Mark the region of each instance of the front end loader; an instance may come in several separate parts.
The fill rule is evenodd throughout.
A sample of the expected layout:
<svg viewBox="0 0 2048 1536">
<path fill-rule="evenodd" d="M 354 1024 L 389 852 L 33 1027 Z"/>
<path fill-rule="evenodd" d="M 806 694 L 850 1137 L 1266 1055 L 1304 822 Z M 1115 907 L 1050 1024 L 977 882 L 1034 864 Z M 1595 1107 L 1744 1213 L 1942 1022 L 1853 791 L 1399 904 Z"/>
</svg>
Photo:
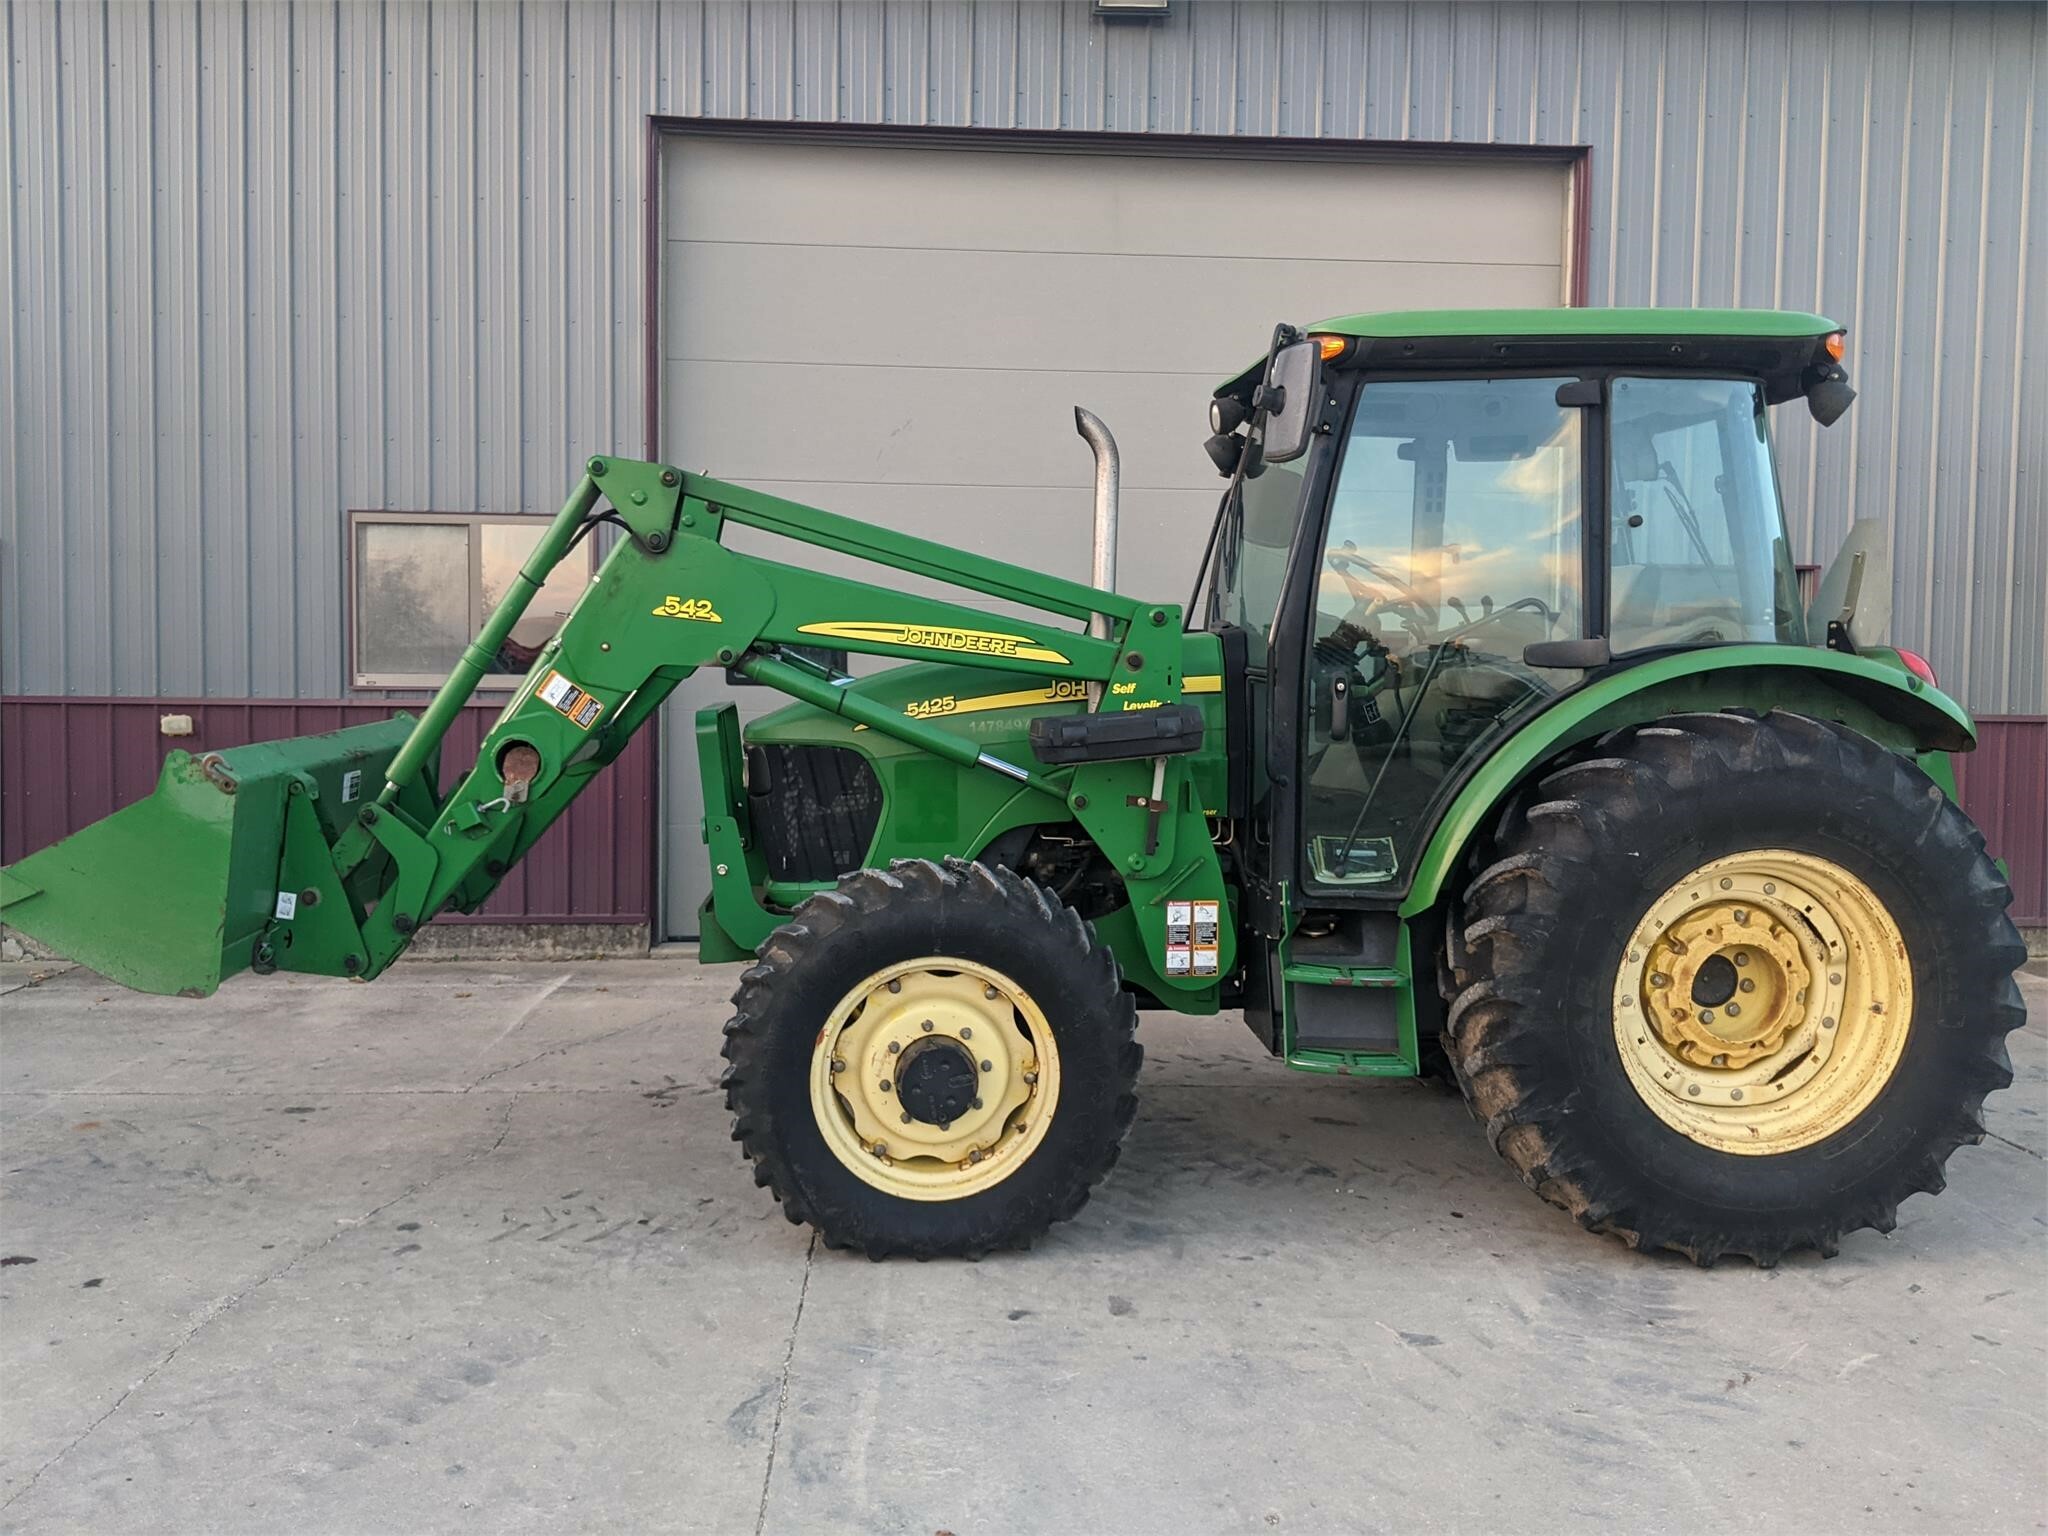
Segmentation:
<svg viewBox="0 0 2048 1536">
<path fill-rule="evenodd" d="M 1818 316 L 1768 312 L 1620 310 L 1369 314 L 1276 331 L 1267 355 L 1214 392 L 1207 450 L 1227 485 L 1186 607 L 1113 592 L 1116 459 L 1106 428 L 1077 412 L 1098 462 L 1096 583 L 1071 582 L 658 464 L 595 458 L 507 595 L 420 718 L 167 761 L 156 794 L 0 872 L 4 920 L 132 988 L 201 996 L 245 968 L 374 979 L 437 913 L 473 910 L 691 672 L 714 666 L 792 700 L 743 731 L 730 703 L 696 717 L 711 890 L 699 915 L 703 960 L 746 960 L 724 1046 L 735 1138 L 790 1217 L 869 1255 L 971 1255 L 1023 1245 L 1078 1209 L 1114 1162 L 1136 1107 L 1138 1009 L 1237 1010 L 1276 1058 L 1314 1073 L 1451 1079 L 1521 1178 L 1588 1228 L 1701 1261 L 1833 1249 L 1846 1231 L 1890 1226 L 1907 1194 L 1938 1190 L 1948 1153 L 1982 1135 L 1982 1099 L 2011 1080 L 2003 1037 L 2023 1021 L 2007 885 L 1954 798 L 1948 755 L 1973 746 L 1974 727 L 1919 657 L 1882 643 L 1889 579 L 1881 527 L 1860 523 L 1810 605 L 1796 587 L 1766 425 L 1770 408 L 1799 399 L 1826 425 L 1850 405 L 1840 328 Z M 614 538 L 595 579 L 459 774 L 442 775 L 440 741 L 550 569 L 602 525 Z M 805 545 L 885 568 L 863 582 L 806 567 Z M 792 564 L 727 547 L 734 525 L 787 541 Z M 905 574 L 974 596 L 979 605 L 901 591 Z M 850 654 L 898 663 L 851 677 Z"/>
</svg>

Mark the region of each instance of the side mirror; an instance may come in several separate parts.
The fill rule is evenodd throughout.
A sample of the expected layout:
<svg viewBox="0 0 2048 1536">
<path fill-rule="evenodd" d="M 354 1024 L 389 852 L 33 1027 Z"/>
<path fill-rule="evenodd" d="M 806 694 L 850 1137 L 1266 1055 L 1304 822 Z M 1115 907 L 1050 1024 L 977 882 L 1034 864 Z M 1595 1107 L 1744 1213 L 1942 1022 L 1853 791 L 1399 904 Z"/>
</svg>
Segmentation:
<svg viewBox="0 0 2048 1536">
<path fill-rule="evenodd" d="M 1837 364 L 1818 374 L 1809 371 L 1805 395 L 1813 419 L 1823 428 L 1831 426 L 1843 416 L 1856 398 L 1856 391 L 1848 384 L 1846 371 Z"/>
<path fill-rule="evenodd" d="M 1254 396 L 1255 409 L 1263 413 L 1263 460 L 1279 464 L 1300 457 L 1308 448 L 1320 410 L 1320 345 L 1312 340 L 1302 340 L 1283 347 L 1274 354 L 1264 382 Z"/>
</svg>

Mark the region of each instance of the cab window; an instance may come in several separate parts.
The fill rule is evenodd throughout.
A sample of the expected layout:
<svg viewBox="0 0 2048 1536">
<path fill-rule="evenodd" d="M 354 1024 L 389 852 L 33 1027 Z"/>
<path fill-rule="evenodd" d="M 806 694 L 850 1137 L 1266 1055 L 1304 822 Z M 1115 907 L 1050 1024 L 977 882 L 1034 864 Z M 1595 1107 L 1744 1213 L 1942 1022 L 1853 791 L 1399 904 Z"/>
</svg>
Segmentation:
<svg viewBox="0 0 2048 1536">
<path fill-rule="evenodd" d="M 1690 378 L 1616 378 L 1610 388 L 1609 643 L 1616 654 L 1657 647 L 1743 641 L 1805 643 L 1804 620 L 1782 517 L 1759 387 L 1750 381 Z"/>
</svg>

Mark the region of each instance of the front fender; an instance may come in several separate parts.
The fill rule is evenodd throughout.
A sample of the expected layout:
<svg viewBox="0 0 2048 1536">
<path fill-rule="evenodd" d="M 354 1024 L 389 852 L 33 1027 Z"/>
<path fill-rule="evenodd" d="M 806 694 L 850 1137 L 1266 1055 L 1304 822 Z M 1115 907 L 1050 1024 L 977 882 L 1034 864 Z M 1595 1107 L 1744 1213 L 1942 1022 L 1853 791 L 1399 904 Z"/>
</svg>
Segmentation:
<svg viewBox="0 0 2048 1536">
<path fill-rule="evenodd" d="M 1439 821 L 1420 860 L 1401 914 L 1411 918 L 1434 909 L 1473 841 L 1518 784 L 1567 749 L 1619 728 L 1673 714 L 1735 707 L 1762 710 L 1781 708 L 1847 725 L 1894 750 L 1929 759 L 1922 764 L 1952 794 L 1953 780 L 1942 754 L 1973 749 L 1975 725 L 1965 710 L 1941 690 L 1887 659 L 1786 645 L 1729 645 L 1656 657 L 1603 676 L 1559 696 L 1509 734 L 1466 780 Z"/>
</svg>

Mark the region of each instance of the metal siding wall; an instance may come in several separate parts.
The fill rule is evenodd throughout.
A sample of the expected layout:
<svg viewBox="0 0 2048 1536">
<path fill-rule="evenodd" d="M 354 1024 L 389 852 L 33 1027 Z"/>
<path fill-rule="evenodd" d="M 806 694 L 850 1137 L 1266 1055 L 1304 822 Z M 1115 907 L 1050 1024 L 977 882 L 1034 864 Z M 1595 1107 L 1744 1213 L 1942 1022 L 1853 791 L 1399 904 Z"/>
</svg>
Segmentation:
<svg viewBox="0 0 2048 1536">
<path fill-rule="evenodd" d="M 434 5 L 20 4 L 5 9 L 9 76 L 4 147 L 16 191 L 5 207 L 7 505 L 0 518 L 0 685 L 11 692 L 321 696 L 342 693 L 343 507 L 548 510 L 585 453 L 638 442 L 642 142 L 645 115 L 1591 144 L 1591 302 L 1813 306 L 1850 323 L 1861 403 L 1829 434 L 1781 412 L 1781 466 L 1802 557 L 1825 561 L 1859 506 L 1897 528 L 1897 636 L 1932 655 L 1967 703 L 1986 712 L 2048 711 L 2048 431 L 2026 405 L 2048 390 L 2048 304 L 2039 292 L 2046 157 L 2037 152 L 2048 26 L 2039 5 L 1286 4 L 1184 0 L 1163 23 L 1102 23 L 1084 0 Z"/>
<path fill-rule="evenodd" d="M 1590 302 L 1811 306 L 1849 323 L 1860 403 L 1830 434 L 1781 411 L 1781 467 L 1802 559 L 1828 559 L 1858 507 L 1897 529 L 1897 638 L 1930 654 L 1961 698 L 1987 714 L 2048 712 L 2048 299 L 2041 290 L 2048 156 L 2040 153 L 2048 10 L 2036 5 L 1313 4 L 1183 0 L 1162 23 L 1101 22 L 1083 0 L 439 4 L 14 4 L 0 9 L 8 60 L 0 132 L 12 193 L 1 205 L 0 691 L 147 696 L 342 695 L 345 507 L 551 511 L 583 455 L 639 445 L 643 128 L 647 114 L 1014 127 L 1590 144 Z"/>
</svg>

